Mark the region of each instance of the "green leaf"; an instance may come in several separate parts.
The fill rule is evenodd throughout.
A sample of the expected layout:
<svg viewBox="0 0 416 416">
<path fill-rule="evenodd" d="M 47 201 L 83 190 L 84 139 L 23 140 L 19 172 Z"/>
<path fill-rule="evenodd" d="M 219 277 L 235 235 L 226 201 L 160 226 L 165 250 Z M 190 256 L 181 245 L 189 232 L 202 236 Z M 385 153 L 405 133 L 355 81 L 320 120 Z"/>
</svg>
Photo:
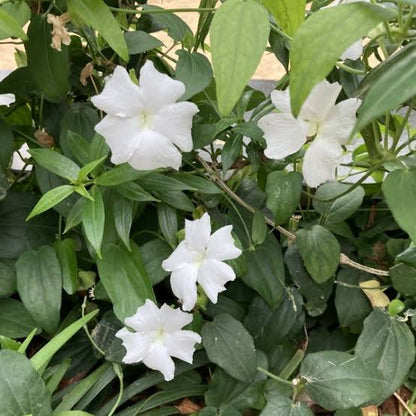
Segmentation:
<svg viewBox="0 0 416 416">
<path fill-rule="evenodd" d="M 342 196 L 330 202 L 322 202 L 318 199 L 325 200 L 331 199 L 347 191 L 352 185 L 344 184 L 337 182 L 330 182 L 320 186 L 317 190 L 315 194 L 316 199 L 314 199 L 313 204 L 316 211 L 325 216 L 325 222 L 330 223 L 338 223 L 343 221 L 348 218 L 360 208 L 365 194 L 363 187 L 359 186 Z"/>
<path fill-rule="evenodd" d="M 78 285 L 78 270 L 76 253 L 75 248 L 75 242 L 72 238 L 67 238 L 67 239 L 55 241 L 54 246 L 57 256 L 61 266 L 63 282 L 63 289 L 69 294 L 73 294 L 76 292 Z"/>
<path fill-rule="evenodd" d="M 66 220 L 65 231 L 64 229 L 64 234 L 71 229 L 76 226 L 80 224 L 82 220 L 82 215 L 84 207 L 86 203 L 86 199 L 84 198 L 79 198 L 76 202 L 72 207 Z"/>
<path fill-rule="evenodd" d="M 127 182 L 129 183 L 124 183 L 117 187 L 116 189 L 119 194 L 132 201 L 145 202 L 150 201 L 154 201 L 158 202 L 159 200 L 147 192 L 137 184 L 133 182 Z"/>
<path fill-rule="evenodd" d="M 1 120 L 0 121 L 0 171 L 8 168 L 14 149 L 14 137 L 11 129 L 8 124 Z"/>
<path fill-rule="evenodd" d="M 190 187 L 201 193 L 206 194 L 218 194 L 222 192 L 220 188 L 217 187 L 214 183 L 209 180 L 199 176 L 195 176 L 194 174 L 181 173 L 177 173 L 172 175 L 173 178 L 178 180 Z"/>
<path fill-rule="evenodd" d="M 50 393 L 41 377 L 33 367 L 30 362 L 24 355 L 14 351 L 6 350 L 0 350 L 0 414 L 3 416 L 29 415 L 36 416 L 52 416 L 51 397 Z"/>
<path fill-rule="evenodd" d="M 28 41 L 25 45 L 30 73 L 40 90 L 50 102 L 59 102 L 64 98 L 69 88 L 69 76 L 70 72 L 68 54 L 68 47 L 63 44 L 61 52 L 50 47 L 52 41 L 51 34 L 52 26 L 47 23 L 46 15 L 36 15 L 32 17 L 28 30 Z"/>
<path fill-rule="evenodd" d="M 388 205 L 392 213 L 394 218 L 402 229 L 407 232 L 412 240 L 416 242 L 416 222 L 414 219 L 414 213 L 416 210 L 416 169 L 405 170 L 400 169 L 389 172 L 382 185 L 382 189 Z"/>
<path fill-rule="evenodd" d="M 129 31 L 124 33 L 124 37 L 127 45 L 128 51 L 130 55 L 140 54 L 153 49 L 163 46 L 163 43 L 158 39 L 154 37 L 143 31 L 138 30 L 134 31 Z"/>
<path fill-rule="evenodd" d="M 92 161 L 88 163 L 80 169 L 78 176 L 78 181 L 82 181 L 86 180 L 89 174 L 95 169 L 103 163 L 107 157 L 108 156 L 104 156 L 96 160 Z"/>
<path fill-rule="evenodd" d="M 157 212 L 159 225 L 162 233 L 167 242 L 172 246 L 175 246 L 177 241 L 176 233 L 178 230 L 178 226 L 177 213 L 175 209 L 166 204 L 162 203 L 157 205 Z"/>
<path fill-rule="evenodd" d="M 147 173 L 133 169 L 128 163 L 120 165 L 114 167 L 110 170 L 97 177 L 95 180 L 95 183 L 100 186 L 116 186 L 128 182 L 133 181 L 147 175 Z"/>
<path fill-rule="evenodd" d="M 358 113 L 358 120 L 355 129 L 357 131 L 363 128 L 372 121 L 376 119 L 380 116 L 396 108 L 409 99 L 416 95 L 416 84 L 410 81 L 416 78 L 416 67 L 414 64 L 416 57 L 416 45 L 411 43 L 392 57 L 392 62 L 385 61 L 383 67 L 379 73 L 380 75 L 371 86 L 364 99 Z"/>
<path fill-rule="evenodd" d="M 6 260 L 0 260 L 0 297 L 6 297 L 12 295 L 16 292 L 16 274 L 14 265 L 14 261 Z"/>
<path fill-rule="evenodd" d="M 277 23 L 283 30 L 286 33 L 290 36 L 294 35 L 297 29 L 302 23 L 305 17 L 305 10 L 306 0 L 261 0 L 265 7 L 268 9 L 275 19 Z"/>
<path fill-rule="evenodd" d="M 105 222 L 105 215 L 103 198 L 101 193 L 97 187 L 93 187 L 91 190 L 91 195 L 94 199 L 94 201 L 88 200 L 83 207 L 82 216 L 82 222 L 87 239 L 96 251 L 99 258 L 101 258 L 101 244 L 103 239 Z"/>
<path fill-rule="evenodd" d="M 267 10 L 255 0 L 229 0 L 218 8 L 212 21 L 211 32 L 212 59 L 215 77 L 219 110 L 223 116 L 227 116 L 233 109 L 248 82 L 257 68 L 266 46 L 270 30 Z"/>
<path fill-rule="evenodd" d="M 181 98 L 181 100 L 186 100 L 208 87 L 212 81 L 213 75 L 210 62 L 205 56 L 199 53 L 195 52 L 192 53 L 185 50 L 179 50 L 176 52 L 179 57 L 176 67 L 175 78 L 185 84 L 186 89 L 184 94 Z"/>
<path fill-rule="evenodd" d="M 265 219 L 264 214 L 260 211 L 256 210 L 254 216 L 253 215 L 252 230 L 252 240 L 254 244 L 262 244 L 266 237 L 267 237 L 268 229 Z"/>
<path fill-rule="evenodd" d="M 221 157 L 222 169 L 225 174 L 228 171 L 236 160 L 242 153 L 243 146 L 242 135 L 235 135 L 230 137 L 226 140 L 225 144 L 221 151 Z"/>
<path fill-rule="evenodd" d="M 72 17 L 94 28 L 106 41 L 111 48 L 125 61 L 129 61 L 129 54 L 126 42 L 119 24 L 103 0 L 68 0 L 68 10 Z"/>
<path fill-rule="evenodd" d="M 20 37 L 24 40 L 28 40 L 27 39 L 26 35 L 22 29 L 22 28 L 27 22 L 31 16 L 31 12 L 29 7 L 25 1 L 18 1 L 14 2 L 3 2 L 0 6 L 0 15 L 3 15 L 0 18 L 0 39 L 4 39 L 8 38 L 12 36 Z M 20 35 L 18 34 L 12 34 L 11 31 L 19 31 Z M 10 17 L 11 18 L 13 22 L 10 21 Z M 22 34 L 23 31 L 23 37 L 21 36 Z"/>
<path fill-rule="evenodd" d="M 310 408 L 305 404 L 299 401 L 293 402 L 290 398 L 282 396 L 273 397 L 267 401 L 267 404 L 259 416 L 313 416 L 314 414 Z"/>
<path fill-rule="evenodd" d="M 282 224 L 288 221 L 290 217 L 297 208 L 299 203 L 302 190 L 302 182 L 303 178 L 301 174 L 297 172 L 292 172 L 277 171 L 270 173 L 267 177 L 266 189 L 267 199 L 266 204 L 274 216 L 276 224 Z"/>
<path fill-rule="evenodd" d="M 306 268 L 314 280 L 318 283 L 322 283 L 332 277 L 338 268 L 340 255 L 340 247 L 338 241 L 330 231 L 319 225 L 314 225 L 310 230 L 302 229 L 296 232 L 296 243 L 303 260 Z"/>
<path fill-rule="evenodd" d="M 70 195 L 75 192 L 74 186 L 70 185 L 63 185 L 55 188 L 44 194 L 41 198 L 37 203 L 28 216 L 26 220 L 29 221 L 33 217 L 42 213 L 48 210 L 58 204 Z"/>
<path fill-rule="evenodd" d="M 115 225 L 117 233 L 123 243 L 127 248 L 130 252 L 130 232 L 133 220 L 133 215 L 134 207 L 133 202 L 127 199 L 120 195 L 115 194 L 112 199 L 113 205 L 113 212 Z"/>
<path fill-rule="evenodd" d="M 73 336 L 95 316 L 99 312 L 98 308 L 85 316 L 79 319 L 67 327 L 58 334 L 37 352 L 31 359 L 32 364 L 34 368 L 38 371 L 46 365 L 57 351 Z"/>
<path fill-rule="evenodd" d="M 378 402 L 385 385 L 382 375 L 376 368 L 360 358 L 344 352 L 334 351 L 325 351 L 308 354 L 302 363 L 300 371 L 301 378 L 307 382 L 305 391 L 312 400 L 327 410 L 345 409 L 353 407 L 360 407 L 366 403 Z"/>
<path fill-rule="evenodd" d="M 163 261 L 169 257 L 172 252 L 172 249 L 167 243 L 160 239 L 155 239 L 147 242 L 140 246 L 140 250 L 142 257 L 143 263 L 150 279 L 151 279 L 152 285 L 154 285 L 162 281 L 169 273 L 164 270 L 161 266 Z"/>
<path fill-rule="evenodd" d="M 399 322 L 396 317 L 391 317 L 387 312 L 377 307 L 364 321 L 364 328 L 358 339 L 355 349 L 355 355 L 362 359 L 371 366 L 378 369 L 383 376 L 386 383 L 382 392 L 377 401 L 380 402 L 389 397 L 404 383 L 410 368 L 413 364 L 415 359 L 415 340 L 412 332 L 406 322 Z"/>
<path fill-rule="evenodd" d="M 272 308 L 276 307 L 279 303 L 282 297 L 284 290 L 284 266 L 280 246 L 274 235 L 268 235 L 263 244 L 257 247 L 255 251 L 248 251 L 244 253 L 247 263 L 248 270 L 246 274 L 241 277 L 245 284 L 258 292 L 269 305 Z"/>
<path fill-rule="evenodd" d="M 21 302 L 11 298 L 9 299 L 0 299 L 0 335 L 12 338 L 20 338 L 28 336 L 37 325 L 35 321 Z"/>
<path fill-rule="evenodd" d="M 91 414 L 83 411 L 75 410 L 74 410 L 72 411 L 54 412 L 54 416 L 94 416 Z"/>
<path fill-rule="evenodd" d="M 402 263 L 392 267 L 389 271 L 393 286 L 398 292 L 405 296 L 411 296 L 416 295 L 416 268 Z"/>
<path fill-rule="evenodd" d="M 359 40 L 382 21 L 394 17 L 394 13 L 379 6 L 359 2 L 322 9 L 311 16 L 305 23 L 300 26 L 295 35 L 291 47 L 290 55 L 291 63 L 291 77 L 290 84 L 292 112 L 297 117 L 302 105 L 314 86 L 328 75 L 344 51 L 355 42 Z"/>
<path fill-rule="evenodd" d="M 344 327 L 359 323 L 371 312 L 372 308 L 370 303 L 367 297 L 359 286 L 361 276 L 363 281 L 371 279 L 368 275 L 361 273 L 357 270 L 349 269 L 341 269 L 337 275 L 337 279 L 338 283 L 336 287 L 335 298 L 335 305 L 340 326 Z"/>
<path fill-rule="evenodd" d="M 59 176 L 72 181 L 76 181 L 78 177 L 80 170 L 79 166 L 74 162 L 70 159 L 62 155 L 57 152 L 47 149 L 31 149 L 30 153 L 37 163 L 49 171 Z"/>
<path fill-rule="evenodd" d="M 191 191 L 197 191 L 194 187 L 176 179 L 172 177 L 163 175 L 158 173 L 154 173 L 146 175 L 140 178 L 140 184 L 143 188 L 149 192 L 157 191 L 158 192 L 171 192 L 188 190 Z"/>
<path fill-rule="evenodd" d="M 38 250 L 27 251 L 20 256 L 16 263 L 17 283 L 17 287 L 20 298 L 27 309 L 40 326 L 50 334 L 56 331 L 60 318 L 61 301 L 62 279 L 60 265 L 55 252 L 51 246 L 43 246 Z"/>
<path fill-rule="evenodd" d="M 202 329 L 202 340 L 208 356 L 211 361 L 219 366 L 233 377 L 239 380 L 248 382 L 252 381 L 256 373 L 256 356 L 253 339 L 241 323 L 228 314 L 220 314 L 215 317 L 213 322 L 205 324 Z"/>
<path fill-rule="evenodd" d="M 113 304 L 114 311 L 117 317 L 123 322 L 125 318 L 131 316 L 136 313 L 138 307 L 144 304 L 147 299 L 155 299 L 150 280 L 143 265 L 138 247 L 133 244 L 131 254 L 124 248 L 111 243 L 110 245 L 104 246 L 102 259 L 98 259 L 97 263 L 100 279 L 104 286 Z"/>
<path fill-rule="evenodd" d="M 0 20 L 1 30 L 7 33 L 8 37 L 15 37 L 20 38 L 23 40 L 27 40 L 27 37 L 20 24 L 1 7 L 0 8 Z"/>
</svg>

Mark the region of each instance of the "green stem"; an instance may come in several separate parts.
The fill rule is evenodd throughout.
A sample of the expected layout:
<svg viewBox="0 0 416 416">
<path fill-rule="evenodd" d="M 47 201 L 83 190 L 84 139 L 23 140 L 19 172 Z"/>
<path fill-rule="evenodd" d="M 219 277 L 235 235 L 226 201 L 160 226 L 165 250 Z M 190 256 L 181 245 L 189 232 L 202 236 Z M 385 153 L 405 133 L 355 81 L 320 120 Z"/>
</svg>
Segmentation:
<svg viewBox="0 0 416 416">
<path fill-rule="evenodd" d="M 171 13 L 194 12 L 211 12 L 216 10 L 216 8 L 182 8 L 160 9 L 126 9 L 113 7 L 109 7 L 110 10 L 123 13 L 142 14 L 156 14 Z"/>
<path fill-rule="evenodd" d="M 288 40 L 291 41 L 294 39 L 288 35 L 284 32 L 276 25 L 274 23 L 270 23 L 270 26 L 271 30 L 279 34 Z"/>
<path fill-rule="evenodd" d="M 91 343 L 98 352 L 104 356 L 105 356 L 105 352 L 99 347 L 93 339 L 88 329 L 88 328 L 86 323 L 83 327 L 84 330 L 87 336 Z M 84 318 L 85 314 L 86 304 L 87 300 L 87 296 L 85 296 L 84 299 L 83 303 L 81 307 L 82 318 Z"/>
<path fill-rule="evenodd" d="M 257 367 L 257 370 L 275 380 L 290 386 L 293 388 L 293 386 L 291 382 L 280 377 L 272 373 L 261 367 Z"/>
<path fill-rule="evenodd" d="M 280 371 L 279 377 L 285 380 L 287 380 L 297 368 L 299 366 L 303 359 L 305 354 L 303 350 L 299 349 L 295 353 L 289 362 L 281 372 Z"/>
<path fill-rule="evenodd" d="M 349 73 L 359 75 L 365 75 L 367 71 L 354 68 L 351 67 L 340 62 L 337 62 L 336 65 L 339 68 Z"/>
<path fill-rule="evenodd" d="M 120 365 L 116 363 L 113 363 L 113 367 L 114 371 L 118 377 L 119 379 L 120 387 L 119 394 L 115 403 L 108 416 L 112 416 L 114 414 L 118 407 L 121 401 L 124 391 L 124 379 L 122 369 Z"/>
</svg>

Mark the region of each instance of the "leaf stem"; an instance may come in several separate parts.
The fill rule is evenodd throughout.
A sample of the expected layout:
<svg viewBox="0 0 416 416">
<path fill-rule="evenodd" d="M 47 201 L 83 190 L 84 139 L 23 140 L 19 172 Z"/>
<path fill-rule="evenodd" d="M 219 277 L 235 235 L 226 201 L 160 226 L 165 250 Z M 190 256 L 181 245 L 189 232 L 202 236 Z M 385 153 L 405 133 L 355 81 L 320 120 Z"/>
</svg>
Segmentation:
<svg viewBox="0 0 416 416">
<path fill-rule="evenodd" d="M 289 378 L 303 360 L 305 353 L 302 349 L 298 349 L 293 356 L 289 362 L 280 373 L 279 376 L 280 377 L 285 380 L 289 379 Z"/>
<path fill-rule="evenodd" d="M 274 374 L 261 367 L 257 367 L 257 370 L 275 380 L 290 386 L 293 388 L 293 386 L 291 382 L 278 376 L 277 376 Z"/>
</svg>

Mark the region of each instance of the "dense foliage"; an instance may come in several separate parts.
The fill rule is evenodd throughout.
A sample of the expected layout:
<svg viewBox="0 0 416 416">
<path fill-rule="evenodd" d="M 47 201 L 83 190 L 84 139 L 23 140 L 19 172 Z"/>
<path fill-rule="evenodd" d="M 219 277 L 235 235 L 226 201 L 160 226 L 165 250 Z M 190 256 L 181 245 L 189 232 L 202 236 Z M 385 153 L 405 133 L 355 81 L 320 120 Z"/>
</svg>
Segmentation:
<svg viewBox="0 0 416 416">
<path fill-rule="evenodd" d="M 0 416 L 108 416 L 196 414 L 206 416 L 338 414 L 357 415 L 378 405 L 381 413 L 411 414 L 416 398 L 415 341 L 416 319 L 416 162 L 413 144 L 416 138 L 416 0 L 349 0 L 201 0 L 199 9 L 181 10 L 200 13 L 196 33 L 172 11 L 131 0 L 0 0 L 0 40 L 24 44 L 24 50 L 15 51 L 18 67 L 0 82 Z M 264 53 L 274 54 L 287 71 L 269 97 L 248 85 Z M 152 34 L 165 29 L 177 51 L 173 58 Z"/>
</svg>

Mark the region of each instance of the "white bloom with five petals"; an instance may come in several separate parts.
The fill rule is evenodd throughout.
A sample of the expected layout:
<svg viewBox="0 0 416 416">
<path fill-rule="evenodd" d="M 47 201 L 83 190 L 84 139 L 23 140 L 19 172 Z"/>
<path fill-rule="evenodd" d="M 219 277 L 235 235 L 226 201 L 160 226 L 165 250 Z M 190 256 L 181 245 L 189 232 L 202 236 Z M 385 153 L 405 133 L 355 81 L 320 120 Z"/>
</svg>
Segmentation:
<svg viewBox="0 0 416 416">
<path fill-rule="evenodd" d="M 160 371 L 163 375 L 166 381 L 174 379 L 175 364 L 171 357 L 177 358 L 192 364 L 196 344 L 201 342 L 201 338 L 199 334 L 189 330 L 182 330 L 183 327 L 191 323 L 193 318 L 191 314 L 185 313 L 178 309 L 174 309 L 165 304 L 159 309 L 155 303 L 151 300 L 147 299 L 144 305 L 138 308 L 136 314 L 125 319 L 125 323 L 129 328 L 123 328 L 116 333 L 116 337 L 120 338 L 127 352 L 123 360 L 124 363 L 129 364 L 142 362 L 149 368 Z"/>
<path fill-rule="evenodd" d="M 163 261 L 162 266 L 164 270 L 172 272 L 170 280 L 172 290 L 182 303 L 182 309 L 189 311 L 195 306 L 197 299 L 197 282 L 203 289 L 211 302 L 216 303 L 220 292 L 226 290 L 224 284 L 236 278 L 233 268 L 223 261 L 234 259 L 241 255 L 241 250 L 235 246 L 233 238 L 231 234 L 232 226 L 226 226 L 219 229 L 211 235 L 211 226 L 209 214 L 205 213 L 199 220 L 191 221 L 185 220 L 185 239 L 177 247 L 170 257 Z"/>
<path fill-rule="evenodd" d="M 263 130 L 266 143 L 265 155 L 272 159 L 282 159 L 300 150 L 309 138 L 316 137 L 306 150 L 303 162 L 303 174 L 306 182 L 310 187 L 315 187 L 327 181 L 335 179 L 335 169 L 339 164 L 343 151 L 341 146 L 347 143 L 356 121 L 356 113 L 361 101 L 357 99 L 348 99 L 334 105 L 342 87 L 339 83 L 330 83 L 325 80 L 315 86 L 303 104 L 298 118 L 294 117 L 291 111 L 289 90 L 272 92 L 271 97 L 273 103 L 280 113 L 271 113 L 261 118 L 258 123 L 259 127 Z"/>
<path fill-rule="evenodd" d="M 138 170 L 149 170 L 169 167 L 179 169 L 182 159 L 179 149 L 185 152 L 191 151 L 193 147 L 191 134 L 192 118 L 198 111 L 197 105 L 189 102 L 177 102 L 186 90 L 183 83 L 157 71 L 149 60 L 141 69 L 139 87 L 131 80 L 125 68 L 117 66 L 111 78 L 107 81 L 102 93 L 91 98 L 94 105 L 107 113 L 106 117 L 95 126 L 95 130 L 104 137 L 112 152 L 112 163 L 119 164 L 127 162 L 134 168 Z"/>
</svg>

